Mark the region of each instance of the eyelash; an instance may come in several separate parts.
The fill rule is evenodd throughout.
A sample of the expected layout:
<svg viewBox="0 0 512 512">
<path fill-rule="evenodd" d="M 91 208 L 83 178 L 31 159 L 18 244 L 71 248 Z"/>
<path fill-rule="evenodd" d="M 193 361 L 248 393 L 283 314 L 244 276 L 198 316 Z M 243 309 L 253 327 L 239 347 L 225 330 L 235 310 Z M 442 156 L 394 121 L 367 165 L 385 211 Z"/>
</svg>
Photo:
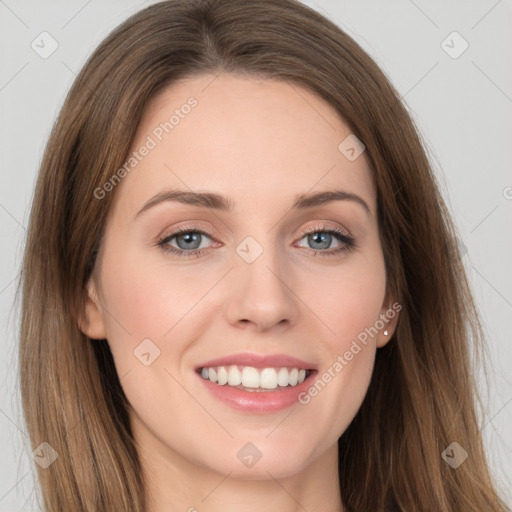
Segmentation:
<svg viewBox="0 0 512 512">
<path fill-rule="evenodd" d="M 311 229 L 301 232 L 300 240 L 309 234 L 324 233 L 334 235 L 337 240 L 343 244 L 339 247 L 335 249 L 325 250 L 320 250 L 308 248 L 303 248 L 309 251 L 313 252 L 314 256 L 320 255 L 328 257 L 335 256 L 341 253 L 352 251 L 358 247 L 355 238 L 337 228 L 333 227 L 328 228 L 321 224 L 315 226 Z M 206 249 L 197 249 L 189 251 L 183 250 L 167 245 L 170 240 L 183 234 L 188 234 L 192 233 L 204 235 L 214 240 L 210 234 L 195 226 L 185 226 L 176 231 L 169 234 L 157 241 L 156 245 L 164 251 L 184 258 L 199 257 Z"/>
</svg>

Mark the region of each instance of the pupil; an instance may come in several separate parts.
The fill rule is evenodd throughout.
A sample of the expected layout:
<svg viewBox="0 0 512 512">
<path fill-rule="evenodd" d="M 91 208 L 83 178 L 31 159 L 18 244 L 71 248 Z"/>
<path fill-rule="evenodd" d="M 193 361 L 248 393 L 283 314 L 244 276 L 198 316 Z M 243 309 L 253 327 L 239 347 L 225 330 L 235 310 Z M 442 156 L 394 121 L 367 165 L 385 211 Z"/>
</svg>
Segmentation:
<svg viewBox="0 0 512 512">
<path fill-rule="evenodd" d="M 324 233 L 319 232 L 309 236 L 310 241 L 313 241 L 313 243 L 320 243 L 321 245 L 320 249 L 321 248 L 328 248 L 330 244 L 330 239 L 332 235 L 329 234 L 324 232 Z"/>
<path fill-rule="evenodd" d="M 189 249 L 191 248 L 195 249 L 199 246 L 198 242 L 200 235 L 199 233 L 186 233 L 188 234 L 181 235 L 176 238 L 178 246 L 182 249 Z M 189 243 L 196 242 L 196 246 L 195 244 L 192 248 L 191 246 L 187 245 L 184 248 L 180 242 L 181 238 L 185 241 L 185 245 L 186 244 L 191 244 Z"/>
</svg>

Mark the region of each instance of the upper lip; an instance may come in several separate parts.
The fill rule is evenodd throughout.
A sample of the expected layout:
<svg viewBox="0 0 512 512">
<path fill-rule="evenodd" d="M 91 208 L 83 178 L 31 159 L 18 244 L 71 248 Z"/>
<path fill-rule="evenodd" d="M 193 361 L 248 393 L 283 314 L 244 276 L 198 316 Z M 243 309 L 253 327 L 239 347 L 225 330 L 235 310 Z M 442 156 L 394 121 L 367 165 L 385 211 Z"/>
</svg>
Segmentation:
<svg viewBox="0 0 512 512">
<path fill-rule="evenodd" d="M 291 367 L 300 369 L 311 370 L 316 368 L 313 364 L 289 355 L 283 354 L 272 354 L 262 355 L 254 353 L 238 353 L 210 360 L 197 366 L 196 369 L 207 367 L 213 367 L 234 365 L 249 366 L 262 369 L 268 367 Z"/>
</svg>

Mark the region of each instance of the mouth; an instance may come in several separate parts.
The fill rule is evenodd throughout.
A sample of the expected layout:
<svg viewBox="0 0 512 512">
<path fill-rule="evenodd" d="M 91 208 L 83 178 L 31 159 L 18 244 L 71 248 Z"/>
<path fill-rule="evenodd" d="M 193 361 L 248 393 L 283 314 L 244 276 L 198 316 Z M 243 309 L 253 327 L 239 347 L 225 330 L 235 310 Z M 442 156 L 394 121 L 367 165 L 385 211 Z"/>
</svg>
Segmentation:
<svg viewBox="0 0 512 512">
<path fill-rule="evenodd" d="M 251 366 L 233 365 L 226 366 L 218 366 L 200 367 L 196 371 L 203 379 L 219 386 L 224 386 L 248 392 L 278 392 L 288 389 L 297 387 L 310 377 L 315 370 L 293 367 L 274 367 L 258 368 Z"/>
<path fill-rule="evenodd" d="M 265 414 L 277 412 L 300 403 L 300 398 L 312 384 L 314 378 L 318 371 L 313 363 L 309 363 L 291 356 L 282 355 L 235 354 L 230 356 L 205 362 L 195 368 L 195 372 L 209 394 L 213 398 L 235 410 L 255 414 Z"/>
</svg>

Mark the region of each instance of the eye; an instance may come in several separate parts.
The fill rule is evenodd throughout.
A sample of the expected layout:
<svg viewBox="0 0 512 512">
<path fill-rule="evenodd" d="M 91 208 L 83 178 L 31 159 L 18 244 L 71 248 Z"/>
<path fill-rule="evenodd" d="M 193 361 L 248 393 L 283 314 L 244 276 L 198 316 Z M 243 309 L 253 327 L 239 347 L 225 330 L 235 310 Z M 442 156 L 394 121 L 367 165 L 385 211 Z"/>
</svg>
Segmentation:
<svg viewBox="0 0 512 512">
<path fill-rule="evenodd" d="M 157 242 L 157 245 L 165 251 L 184 257 L 196 256 L 204 252 L 205 247 L 203 243 L 206 237 L 212 240 L 211 236 L 203 230 L 196 227 L 187 227 L 180 228 L 180 229 L 164 237 L 164 238 Z M 175 246 L 170 243 L 174 241 Z"/>
<path fill-rule="evenodd" d="M 302 239 L 307 238 L 307 243 L 310 247 L 304 247 L 309 250 L 312 250 L 315 255 L 320 254 L 324 256 L 329 256 L 350 251 L 356 248 L 356 243 L 354 237 L 338 228 L 332 227 L 327 227 L 324 225 L 317 225 L 312 228 L 302 233 Z M 334 248 L 331 247 L 333 242 L 338 244 L 338 246 Z"/>
</svg>

